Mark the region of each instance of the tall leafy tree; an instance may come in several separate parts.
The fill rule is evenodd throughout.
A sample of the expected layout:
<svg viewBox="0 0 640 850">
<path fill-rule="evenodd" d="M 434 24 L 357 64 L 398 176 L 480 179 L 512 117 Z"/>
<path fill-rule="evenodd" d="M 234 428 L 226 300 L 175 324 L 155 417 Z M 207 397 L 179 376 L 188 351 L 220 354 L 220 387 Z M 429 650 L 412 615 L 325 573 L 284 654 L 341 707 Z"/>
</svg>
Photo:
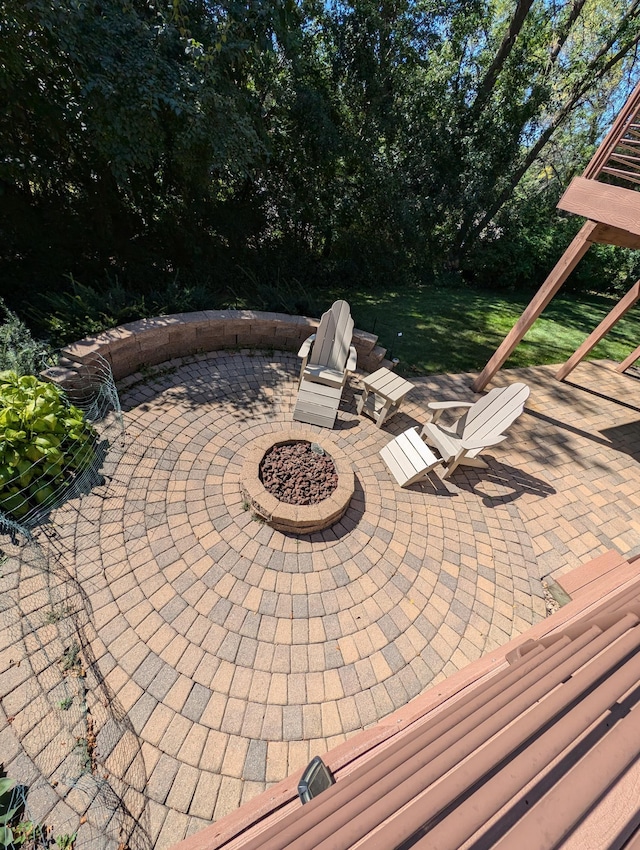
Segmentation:
<svg viewBox="0 0 640 850">
<path fill-rule="evenodd" d="M 537 161 L 557 131 L 584 105 L 589 113 L 589 95 L 596 93 L 619 97 L 621 76 L 632 66 L 640 38 L 640 1 L 600 3 L 576 1 L 559 6 L 543 3 L 533 5 L 519 31 L 519 46 L 513 49 L 496 74 L 497 61 L 493 60 L 479 87 L 479 92 L 489 108 L 493 106 L 494 125 L 510 113 L 515 119 L 508 130 L 516 144 L 509 161 L 503 163 L 493 191 L 487 195 L 484 208 L 467 209 L 455 242 L 455 249 L 471 248 L 498 213 L 513 196 L 515 189 L 533 164 Z M 503 44 L 511 42 L 505 35 L 497 56 L 504 56 Z M 469 113 L 478 113 L 475 100 Z M 488 92 L 487 79 L 492 85 L 492 92 Z M 520 72 L 525 67 L 527 80 Z M 509 34 L 513 28 L 513 19 L 509 26 Z"/>
<path fill-rule="evenodd" d="M 472 275 L 501 245 L 518 245 L 522 276 L 532 269 L 522 254 L 529 243 L 518 231 L 551 233 L 554 191 L 587 160 L 615 106 L 638 78 L 635 60 L 640 38 L 640 0 L 280 0 L 213 0 L 71 0 L 67 2 L 0 0 L 0 260 L 7 280 L 20 272 L 27 280 L 60 281 L 64 271 L 95 279 L 104 267 L 124 276 L 124 288 L 149 288 L 156 277 L 190 269 L 212 290 L 242 267 L 252 275 L 277 281 L 281 273 L 342 274 L 344 281 L 380 279 L 412 268 L 464 266 Z"/>
<path fill-rule="evenodd" d="M 31 238 L 29 223 L 50 221 L 49 237 L 67 228 L 82 236 L 82 248 L 110 253 L 128 252 L 169 217 L 176 235 L 180 217 L 197 202 L 233 185 L 263 149 L 252 111 L 252 95 L 238 79 L 243 56 L 253 45 L 227 21 L 195 19 L 193 25 L 207 32 L 210 42 L 206 52 L 191 35 L 189 22 L 178 6 L 143 3 L 122 4 L 113 0 L 53 4 L 39 0 L 27 5 L 16 0 L 3 0 L 3 31 L 0 47 L 2 60 L 0 136 L 4 153 L 0 175 L 7 202 L 1 224 L 15 239 L 16 251 L 23 251 Z"/>
</svg>

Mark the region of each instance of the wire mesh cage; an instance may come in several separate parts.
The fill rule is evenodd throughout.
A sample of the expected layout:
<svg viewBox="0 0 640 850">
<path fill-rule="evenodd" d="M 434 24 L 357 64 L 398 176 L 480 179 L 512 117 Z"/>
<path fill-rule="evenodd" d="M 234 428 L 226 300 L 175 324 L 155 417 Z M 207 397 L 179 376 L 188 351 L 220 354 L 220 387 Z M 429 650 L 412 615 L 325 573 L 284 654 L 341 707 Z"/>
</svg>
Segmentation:
<svg viewBox="0 0 640 850">
<path fill-rule="evenodd" d="M 5 659 L 1 707 L 16 745 L 16 753 L 0 753 L 0 763 L 12 755 L 11 815 L 4 825 L 0 810 L 0 847 L 112 850 L 147 850 L 149 843 L 147 826 L 146 773 L 138 738 L 125 712 L 104 679 L 104 664 L 97 663 L 95 648 L 101 646 L 91 618 L 91 582 L 76 580 L 70 548 L 95 546 L 91 531 L 82 540 L 61 538 L 47 519 L 66 503 L 81 511 L 82 497 L 98 485 L 123 489 L 131 482 L 110 482 L 109 477 L 125 447 L 123 418 L 116 386 L 108 363 L 97 355 L 90 366 L 65 367 L 62 389 L 52 384 L 54 394 L 29 381 L 22 382 L 27 390 L 34 389 L 31 414 L 42 397 L 39 414 L 59 419 L 69 410 L 83 411 L 82 418 L 74 413 L 71 418 L 84 424 L 64 449 L 77 458 L 64 480 L 50 484 L 54 476 L 36 473 L 58 459 L 55 452 L 48 459 L 38 458 L 22 468 L 22 494 L 27 511 L 0 513 L 0 533 L 4 533 L 0 569 L 0 653 Z M 45 409 L 48 398 L 60 404 L 62 413 L 53 414 Z M 35 498 L 38 486 L 51 488 L 40 501 Z M 97 517 L 88 516 L 85 528 L 97 528 Z M 50 378 L 58 378 L 57 367 L 50 367 Z M 12 833 L 1 833 L 3 825 Z M 90 436 L 90 451 L 85 449 Z"/>
<path fill-rule="evenodd" d="M 110 444 L 122 431 L 122 416 L 118 395 L 109 364 L 102 356 L 96 355 L 89 364 L 73 364 L 73 368 L 48 367 L 40 374 L 48 380 L 43 380 L 31 375 L 20 376 L 11 372 L 0 373 L 0 531 L 11 534 L 22 533 L 28 536 L 34 527 L 45 520 L 50 511 L 67 499 L 89 491 L 100 478 L 100 469 Z"/>
</svg>

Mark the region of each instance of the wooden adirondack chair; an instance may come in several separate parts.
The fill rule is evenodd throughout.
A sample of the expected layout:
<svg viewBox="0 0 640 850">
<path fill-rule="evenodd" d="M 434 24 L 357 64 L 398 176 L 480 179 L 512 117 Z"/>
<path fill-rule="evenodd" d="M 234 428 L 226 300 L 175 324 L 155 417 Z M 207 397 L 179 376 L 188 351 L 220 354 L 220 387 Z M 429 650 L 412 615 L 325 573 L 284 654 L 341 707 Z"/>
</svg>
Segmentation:
<svg viewBox="0 0 640 850">
<path fill-rule="evenodd" d="M 427 407 L 433 414 L 431 421 L 423 426 L 421 437 L 427 444 L 436 448 L 447 465 L 446 473 L 441 477 L 446 478 L 461 464 L 478 467 L 487 467 L 486 463 L 477 456 L 480 452 L 503 441 L 506 437 L 504 432 L 523 411 L 525 402 L 531 392 L 524 383 L 516 383 L 508 386 L 493 389 L 475 403 L 463 403 L 454 401 L 429 403 Z M 466 408 L 466 412 L 451 425 L 446 426 L 439 423 L 440 416 L 445 409 Z"/>
<path fill-rule="evenodd" d="M 316 333 L 308 338 L 303 344 L 298 353 L 299 357 L 303 358 L 300 372 L 299 385 L 304 380 L 339 388 L 344 387 L 348 374 L 356 368 L 357 356 L 355 348 L 351 344 L 354 324 L 347 301 L 339 300 L 332 305 L 331 309 L 323 314 Z"/>
</svg>

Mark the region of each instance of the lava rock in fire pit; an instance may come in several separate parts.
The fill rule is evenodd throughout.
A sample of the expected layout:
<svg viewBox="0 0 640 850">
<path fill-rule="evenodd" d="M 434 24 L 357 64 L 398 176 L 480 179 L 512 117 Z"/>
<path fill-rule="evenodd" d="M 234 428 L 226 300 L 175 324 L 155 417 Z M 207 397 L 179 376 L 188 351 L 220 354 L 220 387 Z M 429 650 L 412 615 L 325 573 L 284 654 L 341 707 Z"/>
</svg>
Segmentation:
<svg viewBox="0 0 640 850">
<path fill-rule="evenodd" d="M 312 449 L 309 442 L 302 441 L 294 443 L 276 445 L 266 453 L 260 465 L 260 478 L 265 489 L 281 502 L 297 505 L 307 505 L 316 504 L 329 497 L 337 487 L 338 477 L 333 460 L 326 454 L 320 454 Z"/>
</svg>

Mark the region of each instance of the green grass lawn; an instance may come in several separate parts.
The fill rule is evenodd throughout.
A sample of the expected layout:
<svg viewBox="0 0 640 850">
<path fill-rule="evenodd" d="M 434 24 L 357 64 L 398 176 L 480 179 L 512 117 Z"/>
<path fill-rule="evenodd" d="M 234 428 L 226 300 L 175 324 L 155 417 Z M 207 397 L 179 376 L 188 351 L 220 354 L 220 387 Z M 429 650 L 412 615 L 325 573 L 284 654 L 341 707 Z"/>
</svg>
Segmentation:
<svg viewBox="0 0 640 850">
<path fill-rule="evenodd" d="M 530 300 L 521 294 L 428 286 L 399 291 L 391 288 L 383 294 L 362 290 L 331 293 L 335 297 L 344 297 L 351 305 L 356 327 L 378 334 L 380 344 L 401 361 L 397 371 L 408 375 L 449 372 L 476 371 L 482 368 L 516 321 Z M 563 363 L 570 356 L 615 304 L 617 300 L 595 295 L 560 293 L 550 304 L 533 326 L 507 362 L 504 368 Z M 621 361 L 640 343 L 640 306 L 635 306 L 591 352 L 590 358 L 606 358 Z"/>
</svg>

